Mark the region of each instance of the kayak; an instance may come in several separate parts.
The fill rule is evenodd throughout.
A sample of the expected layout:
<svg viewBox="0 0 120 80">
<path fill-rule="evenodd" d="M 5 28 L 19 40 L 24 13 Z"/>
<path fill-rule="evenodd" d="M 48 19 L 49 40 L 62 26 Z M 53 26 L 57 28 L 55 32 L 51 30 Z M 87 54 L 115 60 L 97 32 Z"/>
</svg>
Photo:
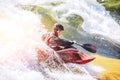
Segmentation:
<svg viewBox="0 0 120 80">
<path fill-rule="evenodd" d="M 72 48 L 70 48 L 66 49 L 57 51 L 58 54 L 65 63 L 71 63 L 84 64 L 88 63 L 94 60 L 96 58 L 94 57 L 89 57 L 84 54 L 80 52 L 76 49 Z"/>
<path fill-rule="evenodd" d="M 71 63 L 84 64 L 88 63 L 94 60 L 95 58 L 96 57 L 91 57 L 87 56 L 84 54 L 80 52 L 76 49 L 72 48 L 67 48 L 69 49 L 65 49 L 57 51 L 56 51 L 62 60 L 66 63 Z M 38 62 L 45 61 L 49 56 L 50 55 L 46 55 L 48 54 L 44 51 L 38 49 L 37 51 L 38 55 Z M 55 59 L 54 59 L 55 61 L 57 60 Z"/>
</svg>

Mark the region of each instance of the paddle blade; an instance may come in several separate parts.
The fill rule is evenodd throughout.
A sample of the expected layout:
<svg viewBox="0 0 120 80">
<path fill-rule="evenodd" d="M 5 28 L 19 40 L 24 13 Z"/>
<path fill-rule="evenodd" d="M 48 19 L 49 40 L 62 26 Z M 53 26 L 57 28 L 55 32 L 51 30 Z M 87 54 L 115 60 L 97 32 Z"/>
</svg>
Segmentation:
<svg viewBox="0 0 120 80">
<path fill-rule="evenodd" d="M 97 51 L 97 50 L 96 46 L 95 46 L 91 44 L 84 44 L 80 46 L 82 47 L 88 51 L 93 52 L 91 53 L 96 53 Z"/>
</svg>

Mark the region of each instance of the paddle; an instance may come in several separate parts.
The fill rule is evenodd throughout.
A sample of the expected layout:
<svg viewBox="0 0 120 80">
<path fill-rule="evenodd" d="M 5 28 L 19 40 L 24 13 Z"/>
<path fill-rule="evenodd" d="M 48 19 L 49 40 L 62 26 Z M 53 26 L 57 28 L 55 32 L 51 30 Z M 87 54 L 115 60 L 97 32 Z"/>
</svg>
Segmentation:
<svg viewBox="0 0 120 80">
<path fill-rule="evenodd" d="M 91 44 L 80 44 L 76 42 L 77 43 L 73 43 L 80 46 L 86 50 L 90 52 L 95 53 L 97 52 L 97 47 Z"/>
</svg>

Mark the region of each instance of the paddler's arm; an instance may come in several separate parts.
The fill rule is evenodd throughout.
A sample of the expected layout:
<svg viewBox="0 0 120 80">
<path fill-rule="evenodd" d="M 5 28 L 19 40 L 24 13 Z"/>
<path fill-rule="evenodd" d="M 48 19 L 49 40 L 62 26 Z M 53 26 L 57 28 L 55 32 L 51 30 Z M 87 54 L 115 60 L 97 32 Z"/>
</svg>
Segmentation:
<svg viewBox="0 0 120 80">
<path fill-rule="evenodd" d="M 74 44 L 75 43 L 67 40 L 61 39 L 59 37 L 55 39 L 55 42 L 60 46 L 62 46 L 66 47 L 70 46 Z"/>
</svg>

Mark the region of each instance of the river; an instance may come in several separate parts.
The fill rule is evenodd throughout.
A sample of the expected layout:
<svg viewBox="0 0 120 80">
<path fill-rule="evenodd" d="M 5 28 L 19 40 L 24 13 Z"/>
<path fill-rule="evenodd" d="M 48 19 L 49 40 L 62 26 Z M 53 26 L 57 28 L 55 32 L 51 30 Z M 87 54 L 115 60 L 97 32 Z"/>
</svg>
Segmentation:
<svg viewBox="0 0 120 80">
<path fill-rule="evenodd" d="M 61 60 L 56 53 L 44 44 L 41 40 L 41 35 L 47 31 L 51 31 L 52 29 L 52 25 L 57 22 L 63 24 L 65 27 L 65 31 L 63 35 L 60 37 L 71 40 L 75 40 L 82 44 L 87 43 L 94 44 L 98 48 L 97 53 L 99 55 L 112 58 L 120 58 L 120 27 L 118 23 L 110 16 L 109 12 L 105 10 L 106 9 L 94 0 L 46 0 L 42 1 L 38 0 L 25 0 L 27 1 L 21 0 L 1 0 L 0 3 L 0 80 L 97 80 L 99 74 L 105 69 L 100 66 L 97 66 L 91 63 L 83 65 L 74 64 L 70 63 L 71 64 L 66 64 L 62 61 Z M 46 59 L 39 62 L 38 61 L 37 53 L 39 49 L 40 50 L 44 51 L 45 55 L 48 55 Z M 80 47 L 75 45 L 79 50 L 88 55 L 91 54 Z M 57 57 L 58 61 L 59 59 L 59 64 L 58 64 L 52 60 L 53 57 Z M 45 20 L 48 19 L 48 21 Z"/>
</svg>

